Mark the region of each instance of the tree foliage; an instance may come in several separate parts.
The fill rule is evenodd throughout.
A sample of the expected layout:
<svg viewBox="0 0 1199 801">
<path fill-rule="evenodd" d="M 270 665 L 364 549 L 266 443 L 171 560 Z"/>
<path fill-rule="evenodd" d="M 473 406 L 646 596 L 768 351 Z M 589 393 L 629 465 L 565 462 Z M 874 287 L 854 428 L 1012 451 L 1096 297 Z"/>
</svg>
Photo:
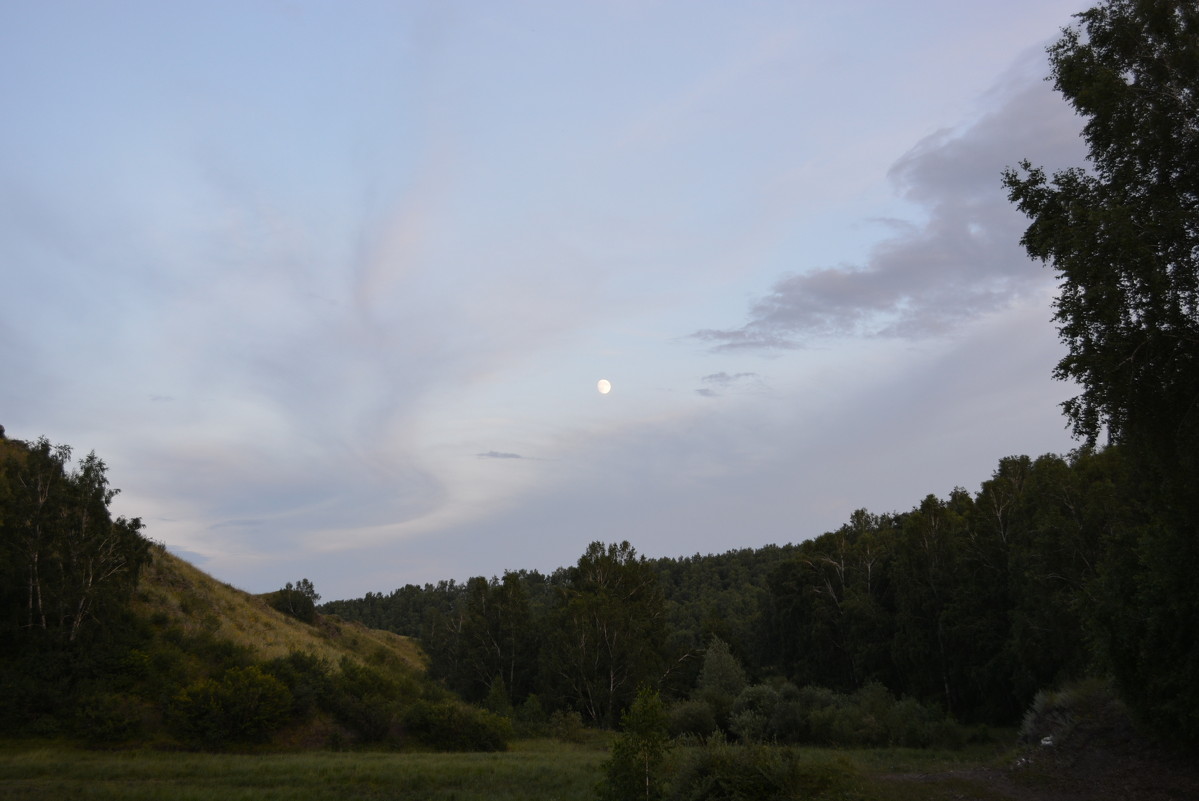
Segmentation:
<svg viewBox="0 0 1199 801">
<path fill-rule="evenodd" d="M 616 544 L 592 543 L 569 574 L 569 582 L 561 588 L 553 616 L 557 635 L 551 652 L 547 654 L 546 668 L 561 685 L 569 701 L 594 723 L 611 727 L 632 700 L 638 685 L 655 680 L 662 673 L 664 632 L 663 619 L 664 599 L 652 568 L 627 541 Z"/>
<path fill-rule="evenodd" d="M 604 765 L 605 779 L 600 788 L 600 798 L 606 801 L 655 801 L 664 797 L 664 785 L 662 773 L 662 764 L 669 746 L 668 720 L 665 708 L 658 691 L 643 685 L 630 707 L 621 716 L 621 732 L 613 742 L 609 759 Z"/>
<path fill-rule="evenodd" d="M 149 543 L 141 535 L 142 524 L 139 518 L 111 517 L 108 506 L 119 491 L 110 487 L 104 462 L 91 452 L 74 467 L 70 446 L 52 444 L 44 437 L 31 444 L 5 440 L 0 471 L 4 480 L 3 509 L 0 513 L 0 556 L 5 587 L 1 595 L 5 633 L 26 641 L 34 634 L 49 642 L 74 643 L 88 624 L 108 619 L 123 609 L 149 556 Z"/>
<path fill-rule="evenodd" d="M 1055 314 L 1068 352 L 1056 368 L 1058 377 L 1079 381 L 1083 392 L 1065 405 L 1077 433 L 1093 443 L 1105 426 L 1113 440 L 1154 448 L 1162 458 L 1193 462 L 1195 434 L 1199 427 L 1199 41 L 1199 7 L 1188 0 L 1111 0 L 1079 15 L 1080 26 L 1066 30 L 1049 52 L 1055 87 L 1086 121 L 1084 131 L 1091 168 L 1060 171 L 1051 177 L 1028 163 L 1004 176 L 1010 197 L 1032 221 L 1022 241 L 1031 256 L 1052 264 L 1062 281 Z"/>
<path fill-rule="evenodd" d="M 1027 162 L 1004 175 L 1010 198 L 1032 221 L 1021 240 L 1031 256 L 1053 265 L 1061 280 L 1055 318 L 1068 353 L 1057 366 L 1056 376 L 1078 382 L 1082 392 L 1064 405 L 1076 433 L 1093 444 L 1104 428 L 1113 442 L 1121 444 L 1130 467 L 1129 480 L 1145 503 L 1137 526 L 1123 527 L 1102 567 L 1095 608 L 1104 612 L 1099 629 L 1107 660 L 1125 696 L 1142 715 L 1163 729 L 1199 742 L 1199 690 L 1192 679 L 1199 660 L 1199 640 L 1177 633 L 1199 631 L 1199 597 L 1189 568 L 1199 556 L 1199 360 L 1199 6 L 1190 0 L 1108 0 L 1083 13 L 1049 51 L 1054 86 L 1083 118 L 1090 168 L 1059 171 L 1051 177 Z"/>
</svg>

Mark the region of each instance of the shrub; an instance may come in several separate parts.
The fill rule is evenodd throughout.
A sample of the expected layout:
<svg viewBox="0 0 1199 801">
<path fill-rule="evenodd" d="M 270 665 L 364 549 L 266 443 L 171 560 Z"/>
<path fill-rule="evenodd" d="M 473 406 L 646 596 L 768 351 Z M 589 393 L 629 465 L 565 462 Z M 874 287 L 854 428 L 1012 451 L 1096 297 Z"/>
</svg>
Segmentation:
<svg viewBox="0 0 1199 801">
<path fill-rule="evenodd" d="M 423 744 L 440 751 L 502 751 L 507 749 L 507 742 L 511 734 L 510 722 L 500 716 L 453 701 L 428 702 L 421 701 L 409 706 L 403 717 L 403 725 L 406 732 Z"/>
<path fill-rule="evenodd" d="M 99 693 L 83 700 L 76 714 L 76 727 L 89 742 L 96 745 L 119 744 L 141 736 L 145 733 L 147 721 L 153 716 L 153 707 L 146 701 L 130 694 L 118 693 Z"/>
<path fill-rule="evenodd" d="M 491 684 L 483 704 L 484 708 L 493 713 L 502 717 L 511 718 L 514 712 L 503 677 L 497 675 Z"/>
<path fill-rule="evenodd" d="M 315 624 L 316 620 L 316 614 L 314 600 L 303 592 L 291 587 L 290 582 L 287 588 L 263 595 L 264 600 L 273 608 L 287 615 L 310 625 Z"/>
<path fill-rule="evenodd" d="M 925 748 L 931 744 L 933 735 L 931 725 L 933 717 L 927 708 L 914 699 L 906 698 L 894 704 L 889 713 L 889 728 L 891 736 L 891 744 L 904 747 Z"/>
<path fill-rule="evenodd" d="M 769 726 L 777 743 L 795 744 L 806 742 L 810 739 L 807 718 L 802 702 L 802 692 L 789 682 L 785 682 L 778 688 L 778 698 L 771 716 Z"/>
<path fill-rule="evenodd" d="M 264 741 L 286 721 L 292 706 L 291 694 L 278 679 L 265 673 L 257 666 L 227 670 L 220 680 L 202 679 L 190 685 L 176 695 L 171 704 L 170 715 L 174 730 L 184 740 L 203 747 L 218 748 L 231 744 Z"/>
<path fill-rule="evenodd" d="M 698 700 L 692 700 L 675 704 L 669 711 L 668 718 L 668 725 L 671 736 L 678 737 L 688 735 L 700 738 L 705 738 L 713 734 L 717 729 L 716 717 L 711 705 L 706 702 Z"/>
<path fill-rule="evenodd" d="M 330 693 L 322 705 L 362 742 L 380 742 L 399 737 L 399 721 L 404 707 L 419 696 L 419 688 L 397 676 L 343 657 L 340 663 L 340 670 L 332 677 Z"/>
<path fill-rule="evenodd" d="M 730 729 L 744 743 L 814 744 L 849 747 L 896 745 L 915 747 L 962 747 L 967 735 L 952 719 L 943 719 L 911 698 L 898 702 L 882 684 L 867 684 L 851 695 L 839 694 L 825 688 L 807 686 L 801 690 L 788 683 L 784 683 L 776 689 L 767 685 L 756 685 L 745 689 L 735 702 Z"/>
<path fill-rule="evenodd" d="M 771 799 L 826 798 L 847 797 L 855 789 L 856 773 L 850 763 L 842 757 L 802 759 L 797 751 L 788 748 L 757 746 L 737 746 L 715 741 L 692 752 L 680 766 L 669 796 L 670 801 L 767 801 Z"/>
<path fill-rule="evenodd" d="M 516 729 L 522 736 L 541 736 L 548 733 L 548 718 L 537 695 L 531 693 L 514 712 Z"/>
<path fill-rule="evenodd" d="M 1037 693 L 1023 720 L 1019 735 L 1020 742 L 1025 745 L 1048 744 L 1059 744 L 1072 737 L 1079 728 L 1093 734 L 1103 732 L 1106 736 L 1126 734 L 1132 727 L 1127 709 L 1115 694 L 1109 682 L 1102 679 L 1087 679 L 1068 686 L 1057 692 L 1043 690 Z"/>
<path fill-rule="evenodd" d="M 774 733 L 769 726 L 779 699 L 779 693 L 773 688 L 764 684 L 748 686 L 739 694 L 733 705 L 729 728 L 744 743 L 760 743 L 773 740 Z"/>
<path fill-rule="evenodd" d="M 282 682 L 290 692 L 293 700 L 291 714 L 294 719 L 305 719 L 313 715 L 317 710 L 328 702 L 333 693 L 333 681 L 328 661 L 309 653 L 293 652 L 287 656 L 270 660 L 262 665 L 262 670 Z"/>
<path fill-rule="evenodd" d="M 581 715 L 577 710 L 557 710 L 551 714 L 549 721 L 549 729 L 552 736 L 560 741 L 578 743 L 583 742 L 585 738 L 585 730 Z"/>
</svg>

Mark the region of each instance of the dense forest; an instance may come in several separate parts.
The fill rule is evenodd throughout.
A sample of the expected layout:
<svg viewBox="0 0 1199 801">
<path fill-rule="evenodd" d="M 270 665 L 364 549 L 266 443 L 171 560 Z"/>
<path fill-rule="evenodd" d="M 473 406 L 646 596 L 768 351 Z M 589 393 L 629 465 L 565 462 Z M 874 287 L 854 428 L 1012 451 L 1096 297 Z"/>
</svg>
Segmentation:
<svg viewBox="0 0 1199 801">
<path fill-rule="evenodd" d="M 1119 447 L 1055 456 L 1005 458 L 975 494 L 955 488 L 946 499 L 929 496 L 908 512 L 878 515 L 859 509 L 841 528 L 802 543 L 679 558 L 646 559 L 628 544 L 592 544 L 575 565 L 544 575 L 531 570 L 431 584 L 324 604 L 322 611 L 420 638 L 435 676 L 473 702 L 503 702 L 519 707 L 532 693 L 546 709 L 575 709 L 596 725 L 611 725 L 644 683 L 681 702 L 694 693 L 711 644 L 725 649 L 747 677 L 743 690 L 756 684 L 812 686 L 846 694 L 874 684 L 970 723 L 1010 724 L 1018 720 L 1037 692 L 1103 669 L 1105 630 L 1088 610 L 1110 606 L 1112 585 L 1104 570 L 1133 544 L 1140 523 L 1152 515 L 1130 486 Z"/>
</svg>

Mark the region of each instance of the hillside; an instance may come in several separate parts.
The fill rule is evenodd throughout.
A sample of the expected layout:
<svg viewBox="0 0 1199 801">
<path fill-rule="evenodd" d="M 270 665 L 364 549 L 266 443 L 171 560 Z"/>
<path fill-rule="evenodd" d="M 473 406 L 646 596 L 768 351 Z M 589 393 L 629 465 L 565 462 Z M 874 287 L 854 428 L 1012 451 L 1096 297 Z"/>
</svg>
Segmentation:
<svg viewBox="0 0 1199 801">
<path fill-rule="evenodd" d="M 271 594 L 254 596 L 217 580 L 156 544 L 148 544 L 136 583 L 122 607 L 110 606 L 70 640 L 35 628 L 6 633 L 11 645 L 0 652 L 0 736 L 53 738 L 106 747 L 224 750 L 343 748 L 465 750 L 502 750 L 510 733 L 506 721 L 466 705 L 426 676 L 423 653 L 412 639 L 327 615 L 313 615 L 309 624 L 271 607 Z"/>
<path fill-rule="evenodd" d="M 285 657 L 294 652 L 303 652 L 335 664 L 345 657 L 362 662 L 393 661 L 418 672 L 425 668 L 424 657 L 415 641 L 407 637 L 368 628 L 360 623 L 340 620 L 337 616 L 319 615 L 315 625 L 309 625 L 272 608 L 263 597 L 249 594 L 219 581 L 161 547 L 153 547 L 149 563 L 142 570 L 132 605 L 134 614 L 158 627 L 173 627 L 188 635 L 205 634 L 247 649 L 258 663 Z"/>
</svg>

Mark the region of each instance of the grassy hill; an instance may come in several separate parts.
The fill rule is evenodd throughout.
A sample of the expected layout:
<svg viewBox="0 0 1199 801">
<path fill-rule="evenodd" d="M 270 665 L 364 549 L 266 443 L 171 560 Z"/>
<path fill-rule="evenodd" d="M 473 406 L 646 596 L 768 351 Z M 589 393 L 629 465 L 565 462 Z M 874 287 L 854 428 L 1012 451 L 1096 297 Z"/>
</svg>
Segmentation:
<svg viewBox="0 0 1199 801">
<path fill-rule="evenodd" d="M 54 638 L 35 629 L 16 633 L 0 654 L 0 736 L 65 739 L 94 746 L 245 751 L 348 748 L 486 751 L 504 749 L 511 730 L 506 720 L 467 705 L 427 677 L 422 651 L 412 639 L 312 611 L 297 617 L 278 610 L 280 592 L 254 596 L 217 580 L 158 545 L 152 545 L 126 603 L 91 621 L 79 639 Z"/>
<path fill-rule="evenodd" d="M 203 634 L 245 648 L 259 662 L 285 657 L 294 652 L 307 653 L 334 664 L 344 657 L 364 663 L 392 662 L 418 674 L 425 669 L 424 657 L 415 640 L 387 632 L 370 629 L 359 623 L 342 620 L 335 616 L 318 615 L 313 626 L 272 608 L 265 596 L 249 594 L 217 580 L 161 547 L 153 547 L 150 563 L 142 570 L 132 607 L 135 614 L 158 628 L 170 626 L 190 636 Z"/>
</svg>

